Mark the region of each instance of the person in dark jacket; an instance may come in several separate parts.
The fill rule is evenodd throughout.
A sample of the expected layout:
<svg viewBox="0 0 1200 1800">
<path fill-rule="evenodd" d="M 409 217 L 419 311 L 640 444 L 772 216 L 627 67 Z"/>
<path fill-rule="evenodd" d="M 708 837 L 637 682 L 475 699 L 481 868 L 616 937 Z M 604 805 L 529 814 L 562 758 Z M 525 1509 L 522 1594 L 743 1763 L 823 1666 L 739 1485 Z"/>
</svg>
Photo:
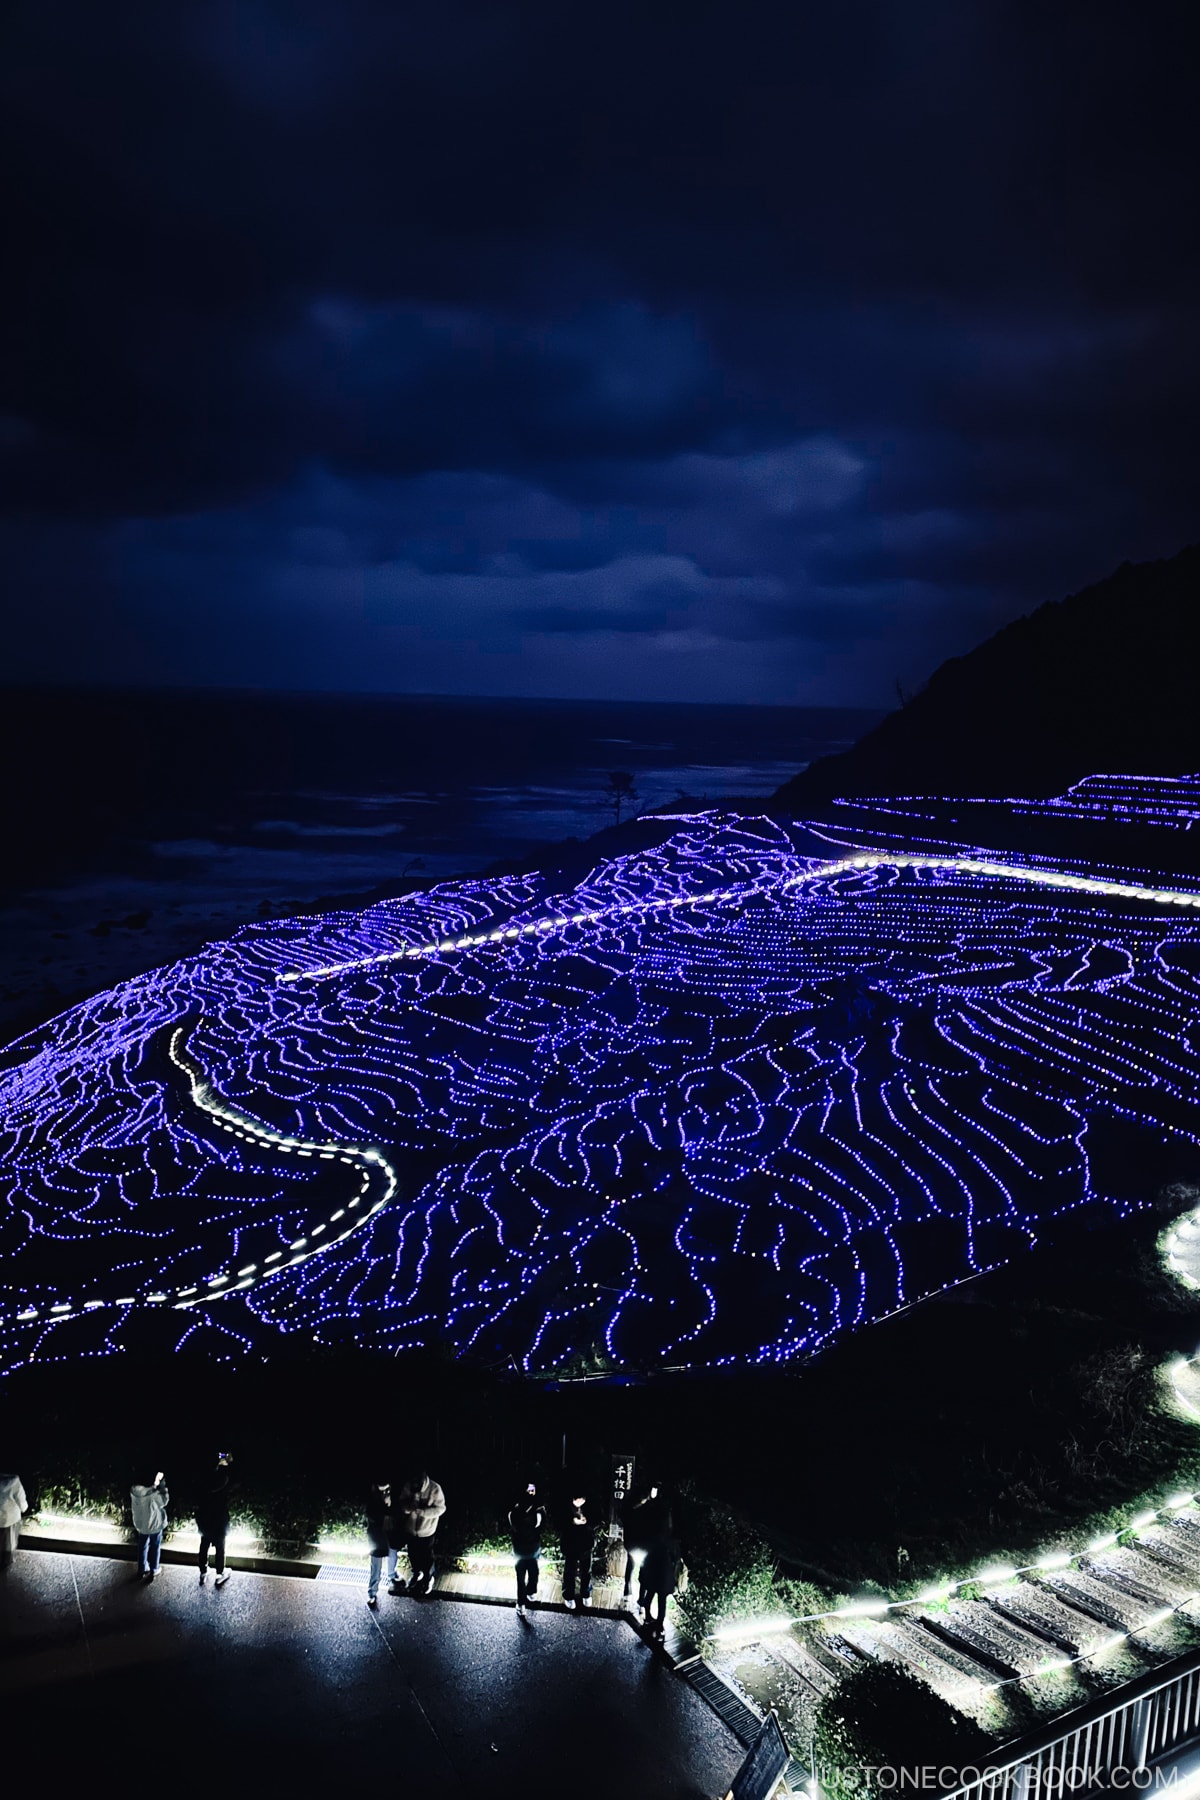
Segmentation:
<svg viewBox="0 0 1200 1800">
<path fill-rule="evenodd" d="M 595 1525 L 590 1519 L 586 1496 L 576 1496 L 572 1502 L 572 1509 L 563 1531 L 564 1566 L 563 1583 L 563 1597 L 568 1608 L 573 1610 L 590 1605 L 592 1581 L 592 1565 L 595 1537 Z"/>
<path fill-rule="evenodd" d="M 229 1506 L 231 1455 L 227 1452 L 218 1453 L 216 1464 L 205 1484 L 196 1511 L 196 1521 L 200 1536 L 198 1563 L 200 1585 L 206 1582 L 210 1547 L 213 1552 L 215 1571 L 215 1585 L 220 1589 L 230 1577 L 226 1564 L 226 1540 L 229 1523 Z"/>
<path fill-rule="evenodd" d="M 641 1579 L 644 1597 L 646 1631 L 650 1637 L 662 1640 L 665 1634 L 665 1621 L 668 1597 L 675 1591 L 681 1559 L 681 1550 L 678 1540 L 665 1533 L 651 1545 L 642 1564 Z"/>
<path fill-rule="evenodd" d="M 531 1481 L 510 1510 L 508 1517 L 515 1560 L 517 1591 L 517 1613 L 525 1617 L 527 1602 L 535 1598 L 538 1585 L 541 1532 L 544 1521 L 544 1510 L 537 1498 L 536 1484 Z"/>
<path fill-rule="evenodd" d="M 624 1580 L 623 1603 L 628 1608 L 632 1609 L 632 1586 L 634 1573 L 642 1563 L 646 1552 L 667 1527 L 667 1504 L 657 1485 L 653 1483 L 641 1498 L 628 1504 L 623 1515 L 623 1536 L 627 1552 Z M 639 1577 L 639 1606 L 644 1608 L 645 1600 Z"/>
<path fill-rule="evenodd" d="M 369 1489 L 366 1512 L 366 1527 L 369 1545 L 369 1573 L 367 1605 L 374 1610 L 378 1605 L 378 1593 L 385 1561 L 390 1585 L 397 1583 L 398 1544 L 396 1518 L 392 1508 L 391 1486 L 389 1482 L 374 1482 Z"/>
</svg>

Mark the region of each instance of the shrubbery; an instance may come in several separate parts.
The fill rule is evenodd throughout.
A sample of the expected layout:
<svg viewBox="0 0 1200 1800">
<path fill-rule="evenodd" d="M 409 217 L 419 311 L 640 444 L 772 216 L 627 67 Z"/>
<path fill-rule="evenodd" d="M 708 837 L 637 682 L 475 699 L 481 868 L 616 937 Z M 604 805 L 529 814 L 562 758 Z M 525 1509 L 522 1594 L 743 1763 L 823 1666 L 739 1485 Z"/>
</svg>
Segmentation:
<svg viewBox="0 0 1200 1800">
<path fill-rule="evenodd" d="M 738 1522 L 730 1511 L 698 1496 L 689 1488 L 679 1498 L 675 1523 L 689 1571 L 689 1588 L 676 1601 L 685 1628 L 698 1639 L 708 1635 L 718 1624 L 780 1609 L 774 1585 L 775 1564 L 766 1542 L 748 1525 Z"/>
<path fill-rule="evenodd" d="M 682 1625 L 698 1641 L 724 1624 L 785 1611 L 798 1615 L 821 1612 L 829 1606 L 824 1594 L 809 1583 L 778 1577 L 773 1551 L 759 1534 L 726 1507 L 696 1494 L 689 1486 L 684 1488 L 677 1503 L 675 1523 L 690 1576 L 687 1591 L 675 1598 Z"/>
<path fill-rule="evenodd" d="M 816 1715 L 814 1749 L 820 1789 L 837 1800 L 863 1800 L 864 1793 L 900 1788 L 905 1784 L 896 1771 L 932 1769 L 950 1773 L 980 1763 L 988 1749 L 988 1739 L 979 1727 L 952 1709 L 933 1689 L 895 1663 L 881 1662 L 865 1665 L 851 1673 L 821 1702 Z M 942 1789 L 956 1783 L 939 1775 L 934 1785 Z M 887 1769 L 888 1775 L 881 1781 L 867 1772 Z"/>
</svg>

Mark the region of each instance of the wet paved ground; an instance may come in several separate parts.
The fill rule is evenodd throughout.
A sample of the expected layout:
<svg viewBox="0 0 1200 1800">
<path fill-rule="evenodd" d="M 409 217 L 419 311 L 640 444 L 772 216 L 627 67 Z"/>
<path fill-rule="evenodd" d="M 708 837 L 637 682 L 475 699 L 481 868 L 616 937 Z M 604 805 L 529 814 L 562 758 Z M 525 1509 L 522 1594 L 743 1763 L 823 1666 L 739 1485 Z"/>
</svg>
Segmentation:
<svg viewBox="0 0 1200 1800">
<path fill-rule="evenodd" d="M 723 1794 L 744 1753 L 703 1702 L 620 1621 L 544 1612 L 523 1623 L 510 1608 L 381 1596 L 378 1613 L 366 1609 L 362 1588 L 283 1577 L 235 1574 L 223 1590 L 199 1586 L 194 1569 L 167 1566 L 153 1584 L 142 1585 L 126 1561 L 23 1551 L 0 1581 L 0 1698 L 6 1753 L 24 1748 L 40 1778 L 81 1782 L 94 1794 L 109 1780 L 166 1795 L 339 1794 L 366 1780 L 447 1800 L 468 1796 L 706 1800 Z"/>
</svg>

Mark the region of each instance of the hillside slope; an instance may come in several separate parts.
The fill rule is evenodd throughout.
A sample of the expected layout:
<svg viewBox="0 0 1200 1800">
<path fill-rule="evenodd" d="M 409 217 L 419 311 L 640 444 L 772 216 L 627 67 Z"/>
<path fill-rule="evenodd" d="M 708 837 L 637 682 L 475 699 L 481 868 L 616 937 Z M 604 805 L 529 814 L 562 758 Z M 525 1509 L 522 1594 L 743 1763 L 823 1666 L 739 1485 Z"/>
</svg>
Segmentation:
<svg viewBox="0 0 1200 1800">
<path fill-rule="evenodd" d="M 835 794 L 953 793 L 982 795 L 1051 794 L 1090 772 L 1179 773 L 1200 769 L 1200 689 L 1194 645 L 1200 637 L 1200 546 L 1192 546 L 1170 559 L 1120 567 L 1109 579 L 1015 621 L 968 654 L 941 664 L 920 694 L 844 753 L 819 760 L 777 792 L 775 803 L 789 810 Z"/>
</svg>

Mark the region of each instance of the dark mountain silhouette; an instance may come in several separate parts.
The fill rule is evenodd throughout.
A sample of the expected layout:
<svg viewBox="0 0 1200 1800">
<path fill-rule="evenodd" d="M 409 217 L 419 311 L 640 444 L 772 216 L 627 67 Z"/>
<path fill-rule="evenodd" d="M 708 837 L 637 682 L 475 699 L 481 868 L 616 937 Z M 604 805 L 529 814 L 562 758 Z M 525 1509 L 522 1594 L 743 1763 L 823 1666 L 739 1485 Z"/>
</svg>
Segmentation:
<svg viewBox="0 0 1200 1800">
<path fill-rule="evenodd" d="M 1169 560 L 1122 565 L 1111 578 L 1060 601 L 1051 602 L 1009 625 L 971 652 L 940 665 L 921 692 L 845 752 L 818 760 L 777 792 L 775 805 L 796 810 L 834 795 L 922 793 L 992 796 L 1052 794 L 1092 772 L 1175 774 L 1200 770 L 1200 696 L 1196 644 L 1200 642 L 1200 546 L 1191 546 Z"/>
</svg>

